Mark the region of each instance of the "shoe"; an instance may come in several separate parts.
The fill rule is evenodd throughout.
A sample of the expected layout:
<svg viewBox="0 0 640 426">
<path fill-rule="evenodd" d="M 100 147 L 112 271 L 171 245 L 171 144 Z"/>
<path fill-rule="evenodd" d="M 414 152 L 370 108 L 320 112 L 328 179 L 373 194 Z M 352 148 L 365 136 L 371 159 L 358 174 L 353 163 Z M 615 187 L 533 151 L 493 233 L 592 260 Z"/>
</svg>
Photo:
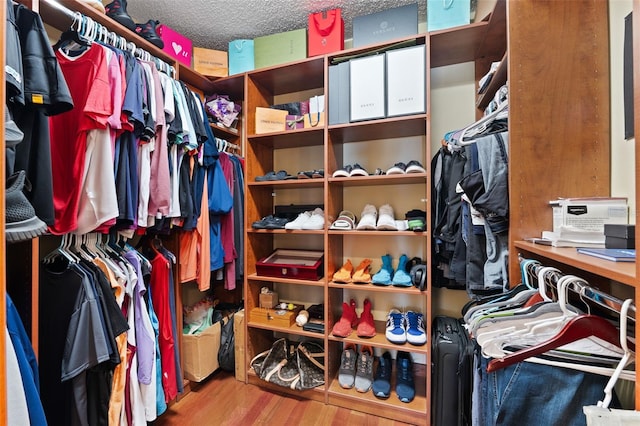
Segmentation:
<svg viewBox="0 0 640 426">
<path fill-rule="evenodd" d="M 413 364 L 410 353 L 398 351 L 396 358 L 396 394 L 401 402 L 408 403 L 414 399 L 415 395 L 415 387 L 413 373 Z"/>
<path fill-rule="evenodd" d="M 345 345 L 344 349 L 341 356 L 341 363 L 339 368 L 338 377 L 338 381 L 341 387 L 347 389 L 352 389 L 355 383 L 356 369 L 356 360 L 357 356 L 355 348 L 353 345 Z"/>
<path fill-rule="evenodd" d="M 337 230 L 351 230 L 355 229 L 356 219 L 355 215 L 351 212 L 346 210 L 342 210 L 337 218 L 330 227 L 330 229 Z"/>
<path fill-rule="evenodd" d="M 410 343 L 414 345 L 423 345 L 427 342 L 427 338 L 425 330 L 425 323 L 423 314 L 416 312 L 412 311 L 408 311 L 405 315 L 407 329 L 406 330 L 406 340 Z"/>
<path fill-rule="evenodd" d="M 353 266 L 349 258 L 344 264 L 339 270 L 334 273 L 333 277 L 333 281 L 339 283 L 350 283 L 352 280 Z"/>
<path fill-rule="evenodd" d="M 360 220 L 356 227 L 356 230 L 375 230 L 377 221 L 377 212 L 376 207 L 368 203 L 363 209 Z"/>
<path fill-rule="evenodd" d="M 344 167 L 333 172 L 332 177 L 349 177 L 350 173 L 352 170 L 352 166 L 350 165 L 345 165 Z"/>
<path fill-rule="evenodd" d="M 275 171 L 269 171 L 264 175 L 255 177 L 255 181 L 258 182 L 270 181 L 274 180 L 276 173 Z"/>
<path fill-rule="evenodd" d="M 24 194 L 23 189 L 25 185 L 26 174 L 24 170 L 20 170 L 8 178 L 6 183 L 5 198 L 5 237 L 7 242 L 18 242 L 32 239 L 46 232 L 47 226 L 42 220 L 37 217 L 34 209 Z"/>
<path fill-rule="evenodd" d="M 349 174 L 349 177 L 358 176 L 369 176 L 368 172 L 363 167 L 356 163 L 352 166 L 352 168 Z"/>
<path fill-rule="evenodd" d="M 115 0 L 105 6 L 106 15 L 127 28 L 132 31 L 136 31 L 136 25 L 132 19 L 128 14 L 126 9 L 127 5 L 127 0 Z"/>
<path fill-rule="evenodd" d="M 332 330 L 332 334 L 337 337 L 348 337 L 359 322 L 355 308 L 356 304 L 354 299 L 351 299 L 349 304 L 343 301 L 343 310 L 341 318 L 334 325 Z"/>
<path fill-rule="evenodd" d="M 313 176 L 313 171 L 299 171 L 297 175 L 297 178 L 300 179 L 311 179 Z"/>
<path fill-rule="evenodd" d="M 324 178 L 324 170 L 322 169 L 318 169 L 320 170 L 314 170 L 312 173 L 312 178 Z"/>
<path fill-rule="evenodd" d="M 380 168 L 376 168 L 374 172 L 370 175 L 375 176 L 385 175 L 385 171 Z"/>
<path fill-rule="evenodd" d="M 385 336 L 389 342 L 397 344 L 402 344 L 406 343 L 407 339 L 406 334 L 406 318 L 399 310 L 394 308 L 390 310 L 387 319 Z"/>
<path fill-rule="evenodd" d="M 85 3 L 89 6 L 92 7 L 104 15 L 106 12 L 105 6 L 98 0 L 79 0 L 83 3 Z"/>
<path fill-rule="evenodd" d="M 390 396 L 391 388 L 391 384 L 392 360 L 389 352 L 385 351 L 383 355 L 378 358 L 378 362 L 372 385 L 372 392 L 377 398 L 386 399 Z"/>
<path fill-rule="evenodd" d="M 321 230 L 325 228 L 325 220 L 324 213 L 322 209 L 318 207 L 312 212 L 310 218 L 301 225 L 303 230 Z"/>
<path fill-rule="evenodd" d="M 306 211 L 299 214 L 294 220 L 289 222 L 285 224 L 285 229 L 292 230 L 299 230 L 303 229 L 302 226 L 305 223 L 311 218 L 311 213 L 310 211 Z"/>
<path fill-rule="evenodd" d="M 286 225 L 289 221 L 285 218 L 282 218 L 271 215 L 265 217 L 258 221 L 252 222 L 252 228 L 257 229 L 284 229 Z"/>
<path fill-rule="evenodd" d="M 422 210 L 413 209 L 405 214 L 405 218 L 407 222 L 409 230 L 417 232 L 424 232 L 426 229 L 426 212 Z"/>
<path fill-rule="evenodd" d="M 368 299 L 364 299 L 364 307 L 363 311 L 360 316 L 359 322 L 356 329 L 358 337 L 365 338 L 370 338 L 376 335 L 375 325 L 373 316 L 371 312 L 371 303 Z"/>
<path fill-rule="evenodd" d="M 406 164 L 401 162 L 400 162 L 393 164 L 395 165 L 390 168 L 386 171 L 387 176 L 388 175 L 397 174 L 405 174 L 406 172 Z"/>
<path fill-rule="evenodd" d="M 394 212 L 392 207 L 388 204 L 385 204 L 380 207 L 376 225 L 376 230 L 383 230 L 396 231 L 398 230 L 394 216 Z"/>
<path fill-rule="evenodd" d="M 373 349 L 369 346 L 362 346 L 361 351 L 358 357 L 356 368 L 355 381 L 355 387 L 358 392 L 364 393 L 368 392 L 371 388 L 373 380 Z"/>
<path fill-rule="evenodd" d="M 394 272 L 392 265 L 392 260 L 391 255 L 387 254 L 382 257 L 382 267 L 377 273 L 373 275 L 371 283 L 378 285 L 391 285 L 392 280 Z"/>
<path fill-rule="evenodd" d="M 156 27 L 160 22 L 156 20 L 150 20 L 143 24 L 136 23 L 134 31 L 139 35 L 160 49 L 164 49 L 164 43 L 156 31 Z"/>
<path fill-rule="evenodd" d="M 354 272 L 352 276 L 352 282 L 357 283 L 371 283 L 371 276 L 369 272 L 370 267 L 372 260 L 367 258 L 368 259 L 363 259 Z"/>
<path fill-rule="evenodd" d="M 398 266 L 393 276 L 391 283 L 392 285 L 402 287 L 412 287 L 412 282 L 411 278 L 409 274 L 406 270 L 406 265 L 408 261 L 408 257 L 404 254 L 399 258 Z"/>
<path fill-rule="evenodd" d="M 411 160 L 406 166 L 405 173 L 426 173 L 425 169 L 419 161 L 415 160 Z"/>
</svg>

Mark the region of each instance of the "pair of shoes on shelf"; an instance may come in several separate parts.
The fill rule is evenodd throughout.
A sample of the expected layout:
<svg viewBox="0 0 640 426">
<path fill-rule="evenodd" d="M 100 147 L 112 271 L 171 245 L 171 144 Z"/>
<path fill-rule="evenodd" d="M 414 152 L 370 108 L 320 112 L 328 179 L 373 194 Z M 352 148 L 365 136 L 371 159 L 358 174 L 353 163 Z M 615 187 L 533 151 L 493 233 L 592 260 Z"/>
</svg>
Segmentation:
<svg viewBox="0 0 640 426">
<path fill-rule="evenodd" d="M 407 342 L 414 345 L 419 346 L 424 345 L 427 341 L 424 317 L 422 313 L 411 311 L 403 313 L 394 308 L 388 313 L 385 335 L 388 341 L 397 344 L 403 344 Z"/>
<path fill-rule="evenodd" d="M 364 300 L 364 307 L 359 319 L 356 310 L 356 303 L 354 299 L 351 299 L 349 304 L 343 301 L 343 311 L 340 319 L 333 325 L 332 334 L 337 337 L 348 337 L 355 327 L 358 337 L 374 337 L 376 334 L 374 319 L 371 310 L 371 303 L 368 298 Z"/>
<path fill-rule="evenodd" d="M 347 210 L 342 210 L 338 217 L 332 224 L 329 229 L 336 230 L 355 230 L 357 218 L 352 212 Z"/>
<path fill-rule="evenodd" d="M 270 215 L 252 223 L 252 228 L 257 229 L 285 229 L 285 225 L 290 221 L 288 219 L 274 216 Z"/>
<path fill-rule="evenodd" d="M 407 163 L 399 162 L 396 163 L 386 171 L 387 175 L 401 174 L 420 173 L 426 173 L 425 169 L 419 161 L 415 160 L 412 160 Z"/>
<path fill-rule="evenodd" d="M 413 284 L 410 275 L 406 269 L 407 263 L 409 260 L 408 255 L 402 254 L 399 260 L 397 269 L 394 271 L 392 264 L 392 259 L 391 255 L 387 254 L 382 257 L 382 266 L 380 270 L 373 275 L 371 283 L 378 285 L 392 285 L 402 287 L 409 287 Z"/>
<path fill-rule="evenodd" d="M 341 388 L 350 389 L 354 388 L 359 392 L 363 393 L 367 392 L 371 389 L 373 382 L 373 368 L 374 358 L 372 346 L 362 345 L 358 354 L 355 345 L 351 344 L 346 344 L 341 357 L 341 363 L 339 368 L 338 379 Z"/>
<path fill-rule="evenodd" d="M 299 179 L 310 179 L 323 178 L 324 176 L 324 170 L 322 169 L 317 169 L 319 170 L 314 170 L 302 171 L 298 172 L 297 177 Z"/>
<path fill-rule="evenodd" d="M 134 32 L 160 49 L 164 49 L 164 42 L 158 34 L 157 31 L 157 26 L 160 22 L 156 20 L 150 20 L 143 24 L 135 23 L 126 10 L 127 8 L 127 0 L 115 0 L 105 6 L 106 14 L 112 19 Z"/>
<path fill-rule="evenodd" d="M 354 272 L 354 269 L 350 259 L 348 259 L 340 269 L 334 273 L 332 280 L 337 283 L 368 283 L 372 280 L 369 271 L 372 260 L 367 258 L 362 260 Z"/>
<path fill-rule="evenodd" d="M 283 228 L 290 230 L 322 230 L 325 226 L 325 222 L 324 211 L 319 207 L 312 211 L 306 211 L 299 214 L 296 219 L 292 221 L 287 223 Z"/>
<path fill-rule="evenodd" d="M 397 221 L 395 220 L 393 208 L 389 204 L 385 204 L 380 207 L 379 212 L 377 211 L 375 206 L 368 204 L 363 208 L 360 221 L 356 226 L 356 230 L 384 230 L 397 231 L 399 230 Z"/>
<path fill-rule="evenodd" d="M 396 358 L 396 393 L 401 402 L 410 403 L 415 397 L 415 387 L 413 373 L 413 362 L 410 354 L 403 351 L 398 351 Z M 384 352 L 382 356 L 378 357 L 378 361 L 375 374 L 372 385 L 372 392 L 377 398 L 384 399 L 388 399 L 391 393 L 391 382 L 393 361 L 389 352 Z"/>
<path fill-rule="evenodd" d="M 289 175 L 287 171 L 283 170 L 279 170 L 278 172 L 272 171 L 267 172 L 265 175 L 255 177 L 255 181 L 257 182 L 272 181 L 276 181 L 290 179 L 296 177 Z"/>
<path fill-rule="evenodd" d="M 333 172 L 332 177 L 343 177 L 366 176 L 370 176 L 366 169 L 357 163 L 351 165 L 345 165 L 344 167 Z"/>
</svg>

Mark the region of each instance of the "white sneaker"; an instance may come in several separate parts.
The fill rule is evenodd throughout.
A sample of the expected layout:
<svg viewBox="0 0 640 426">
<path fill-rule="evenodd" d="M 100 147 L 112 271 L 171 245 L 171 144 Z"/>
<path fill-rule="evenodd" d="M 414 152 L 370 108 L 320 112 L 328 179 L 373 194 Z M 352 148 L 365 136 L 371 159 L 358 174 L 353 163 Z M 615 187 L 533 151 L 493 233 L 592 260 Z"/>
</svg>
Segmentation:
<svg viewBox="0 0 640 426">
<path fill-rule="evenodd" d="M 388 313 L 386 327 L 385 335 L 388 341 L 397 344 L 402 344 L 406 343 L 407 339 L 406 328 L 406 320 L 405 315 L 398 310 L 394 308 Z"/>
<path fill-rule="evenodd" d="M 385 204 L 380 207 L 377 221 L 376 230 L 386 230 L 397 231 L 398 229 L 394 216 L 394 212 L 392 207 L 388 204 Z"/>
<path fill-rule="evenodd" d="M 363 209 L 360 220 L 356 227 L 356 230 L 375 230 L 376 228 L 377 216 L 377 212 L 376 207 L 368 203 Z"/>
<path fill-rule="evenodd" d="M 427 342 L 427 338 L 425 328 L 424 314 L 412 311 L 405 312 L 405 315 L 407 328 L 406 329 L 406 338 L 408 342 L 414 345 L 423 345 Z"/>
<path fill-rule="evenodd" d="M 311 218 L 311 213 L 310 211 L 306 211 L 299 214 L 297 218 L 294 220 L 285 224 L 285 229 L 294 230 L 298 230 L 303 229 L 302 226 L 305 223 Z"/>
<path fill-rule="evenodd" d="M 320 208 L 316 208 L 311 214 L 309 219 L 303 223 L 301 229 L 306 230 L 320 230 L 324 229 L 325 225 L 325 219 L 323 210 Z"/>
</svg>

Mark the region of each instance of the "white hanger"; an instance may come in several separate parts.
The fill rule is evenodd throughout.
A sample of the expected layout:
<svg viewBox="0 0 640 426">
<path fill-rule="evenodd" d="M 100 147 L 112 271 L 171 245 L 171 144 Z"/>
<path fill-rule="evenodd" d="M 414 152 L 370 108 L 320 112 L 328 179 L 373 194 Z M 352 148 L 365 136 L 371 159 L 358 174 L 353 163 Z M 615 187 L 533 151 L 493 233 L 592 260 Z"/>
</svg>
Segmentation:
<svg viewBox="0 0 640 426">
<path fill-rule="evenodd" d="M 474 136 L 481 133 L 486 130 L 488 124 L 489 124 L 499 117 L 499 115 L 503 115 L 508 114 L 508 101 L 506 100 L 499 105 L 495 111 L 481 118 L 477 121 L 462 130 L 459 136 L 457 144 L 463 146 L 468 145 L 474 143 L 474 140 L 465 141 L 465 137 Z"/>
</svg>

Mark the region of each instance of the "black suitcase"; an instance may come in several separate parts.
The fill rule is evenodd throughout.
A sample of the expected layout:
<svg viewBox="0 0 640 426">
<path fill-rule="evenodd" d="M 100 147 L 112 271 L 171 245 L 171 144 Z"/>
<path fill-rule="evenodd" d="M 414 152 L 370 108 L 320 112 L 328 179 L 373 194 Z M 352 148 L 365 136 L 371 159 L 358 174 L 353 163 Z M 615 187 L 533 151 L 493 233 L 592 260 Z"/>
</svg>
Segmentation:
<svg viewBox="0 0 640 426">
<path fill-rule="evenodd" d="M 445 316 L 436 316 L 433 322 L 432 331 L 432 378 L 431 411 L 432 426 L 471 426 L 471 404 L 473 355 L 474 349 L 473 344 L 466 330 L 463 326 L 461 320 Z"/>
</svg>

